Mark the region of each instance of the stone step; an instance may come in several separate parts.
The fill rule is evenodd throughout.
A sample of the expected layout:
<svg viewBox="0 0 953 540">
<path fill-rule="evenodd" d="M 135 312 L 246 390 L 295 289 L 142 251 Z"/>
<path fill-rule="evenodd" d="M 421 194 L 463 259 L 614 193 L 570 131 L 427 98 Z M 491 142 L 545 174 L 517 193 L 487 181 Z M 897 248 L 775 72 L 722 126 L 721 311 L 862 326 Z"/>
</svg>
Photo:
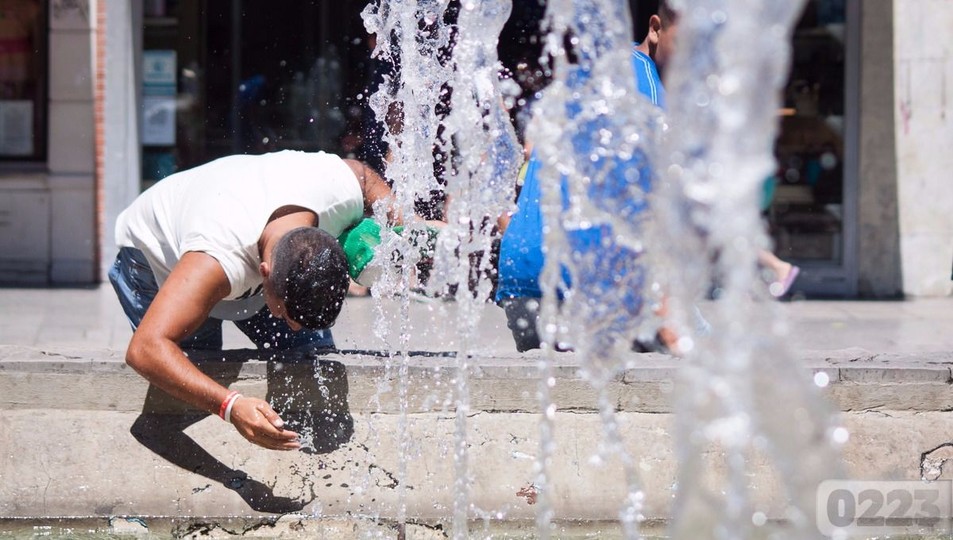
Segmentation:
<svg viewBox="0 0 953 540">
<path fill-rule="evenodd" d="M 380 413 L 445 411 L 454 409 L 455 382 L 459 363 L 452 353 L 412 352 L 404 359 L 370 351 L 348 351 L 320 356 L 317 367 L 311 357 L 284 356 L 277 362 L 264 361 L 260 352 L 248 349 L 191 355 L 198 365 L 212 377 L 248 395 L 260 397 L 284 391 L 304 393 L 299 403 L 324 399 L 320 385 L 300 385 L 301 381 L 317 380 L 338 394 L 346 396 L 350 411 Z M 149 393 L 149 384 L 123 362 L 122 353 L 113 350 L 0 346 L 0 409 L 56 409 L 140 412 L 145 405 L 150 412 L 183 411 L 181 404 L 154 391 Z M 952 375 L 953 353 L 875 354 L 857 348 L 839 351 L 807 352 L 799 358 L 808 376 L 813 377 L 836 408 L 842 411 L 886 410 L 909 411 L 953 411 Z M 469 359 L 470 409 L 491 412 L 539 412 L 541 408 L 537 390 L 543 353 L 487 356 Z M 671 399 L 679 368 L 686 361 L 666 355 L 633 353 L 626 359 L 629 366 L 606 385 L 607 396 L 617 411 L 644 413 L 672 413 Z M 599 398 L 592 386 L 579 375 L 579 362 L 573 353 L 554 354 L 552 400 L 560 410 L 597 411 Z M 400 376 L 407 379 L 406 404 L 402 408 L 398 392 Z"/>
<path fill-rule="evenodd" d="M 320 362 L 264 362 L 255 351 L 232 351 L 196 360 L 202 368 L 246 394 L 272 398 L 292 418 L 312 427 L 307 451 L 273 452 L 253 446 L 222 420 L 188 410 L 152 389 L 124 364 L 116 351 L 0 347 L 0 516 L 30 518 L 112 516 L 162 516 L 190 520 L 202 518 L 251 518 L 290 513 L 325 519 L 400 520 L 403 516 L 446 523 L 453 517 L 455 498 L 465 484 L 472 520 L 527 522 L 534 520 L 537 507 L 531 503 L 539 450 L 538 355 L 468 359 L 469 411 L 461 420 L 454 409 L 458 359 L 444 354 L 409 355 L 406 362 L 366 351 L 322 356 Z M 918 479 L 928 470 L 936 479 L 951 476 L 942 470 L 953 438 L 949 355 L 889 356 L 853 350 L 804 355 L 801 361 L 840 411 L 838 419 L 851 435 L 841 451 L 849 477 L 881 480 Z M 579 375 L 574 355 L 559 354 L 554 365 L 554 440 L 549 491 L 556 520 L 603 522 L 616 520 L 627 489 L 619 460 L 611 455 L 599 459 L 605 429 L 598 413 L 598 395 Z M 681 360 L 653 354 L 633 355 L 631 367 L 606 386 L 622 440 L 633 459 L 645 497 L 645 517 L 663 522 L 671 517 L 678 468 L 672 402 Z M 778 470 L 766 454 L 747 460 L 755 508 L 770 520 L 784 519 L 786 503 Z M 713 447 L 698 480 L 699 486 L 725 478 L 723 453 Z M 467 478 L 461 481 L 454 459 L 460 426 L 465 418 Z M 405 408 L 398 399 L 401 376 L 407 380 Z"/>
</svg>

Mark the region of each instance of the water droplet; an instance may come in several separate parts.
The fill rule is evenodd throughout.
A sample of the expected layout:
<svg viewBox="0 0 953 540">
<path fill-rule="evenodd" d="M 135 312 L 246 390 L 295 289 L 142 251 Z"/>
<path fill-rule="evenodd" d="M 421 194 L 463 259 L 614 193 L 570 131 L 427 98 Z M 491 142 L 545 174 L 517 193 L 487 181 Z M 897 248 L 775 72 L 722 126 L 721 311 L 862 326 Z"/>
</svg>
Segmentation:
<svg viewBox="0 0 953 540">
<path fill-rule="evenodd" d="M 766 524 L 767 520 L 767 516 L 762 512 L 755 512 L 752 516 L 752 522 L 756 527 L 760 527 Z"/>
</svg>

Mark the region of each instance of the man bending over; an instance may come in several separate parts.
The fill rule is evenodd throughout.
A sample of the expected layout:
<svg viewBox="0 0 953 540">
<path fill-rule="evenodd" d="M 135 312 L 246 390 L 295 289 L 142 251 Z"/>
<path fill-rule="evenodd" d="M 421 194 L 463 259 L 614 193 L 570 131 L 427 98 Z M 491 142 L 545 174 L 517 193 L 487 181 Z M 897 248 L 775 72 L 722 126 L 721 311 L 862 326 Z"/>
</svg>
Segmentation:
<svg viewBox="0 0 953 540">
<path fill-rule="evenodd" d="M 135 331 L 126 352 L 126 362 L 151 383 L 176 398 L 230 421 L 247 440 L 269 449 L 289 450 L 299 448 L 298 433 L 283 429 L 284 422 L 266 401 L 233 393 L 200 371 L 182 351 L 189 349 L 221 350 L 221 320 L 232 320 L 260 349 L 285 350 L 304 346 L 316 350 L 334 348 L 329 329 L 339 314 L 349 285 L 347 260 L 335 237 L 370 213 L 373 203 L 390 195 L 389 186 L 371 169 L 358 161 L 342 159 L 331 154 L 285 151 L 261 155 L 235 155 L 169 176 L 141 194 L 117 219 L 116 240 L 120 250 L 108 276 Z"/>
</svg>

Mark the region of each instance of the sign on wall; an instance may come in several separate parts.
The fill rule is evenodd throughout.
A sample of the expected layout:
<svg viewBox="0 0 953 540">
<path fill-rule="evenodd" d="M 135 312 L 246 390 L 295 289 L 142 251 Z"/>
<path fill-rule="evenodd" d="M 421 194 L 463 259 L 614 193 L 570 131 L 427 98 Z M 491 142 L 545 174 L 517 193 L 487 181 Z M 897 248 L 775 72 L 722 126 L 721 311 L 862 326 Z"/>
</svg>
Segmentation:
<svg viewBox="0 0 953 540">
<path fill-rule="evenodd" d="M 33 102 L 29 100 L 1 100 L 0 105 L 0 155 L 9 156 L 30 156 L 34 153 L 33 140 Z"/>
<path fill-rule="evenodd" d="M 175 145 L 176 134 L 175 126 L 176 112 L 175 108 L 176 90 L 176 50 L 145 50 L 143 54 L 143 116 L 142 141 L 144 145 L 155 146 L 168 146 Z"/>
</svg>

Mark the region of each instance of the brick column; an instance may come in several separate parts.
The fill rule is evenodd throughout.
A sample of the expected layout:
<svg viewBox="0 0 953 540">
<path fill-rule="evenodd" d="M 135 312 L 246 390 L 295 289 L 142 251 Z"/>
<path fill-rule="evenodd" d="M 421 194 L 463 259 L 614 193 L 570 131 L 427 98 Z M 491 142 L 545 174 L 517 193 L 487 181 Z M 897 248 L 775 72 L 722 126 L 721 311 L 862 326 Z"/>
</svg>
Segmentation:
<svg viewBox="0 0 953 540">
<path fill-rule="evenodd" d="M 105 113 L 106 33 L 106 1 L 96 2 L 95 60 L 94 112 L 95 124 L 95 183 L 96 197 L 95 201 L 94 254 L 93 260 L 94 270 L 94 276 L 101 276 L 103 271 L 99 263 L 102 259 L 104 228 L 105 189 L 104 181 L 105 173 Z"/>
</svg>

